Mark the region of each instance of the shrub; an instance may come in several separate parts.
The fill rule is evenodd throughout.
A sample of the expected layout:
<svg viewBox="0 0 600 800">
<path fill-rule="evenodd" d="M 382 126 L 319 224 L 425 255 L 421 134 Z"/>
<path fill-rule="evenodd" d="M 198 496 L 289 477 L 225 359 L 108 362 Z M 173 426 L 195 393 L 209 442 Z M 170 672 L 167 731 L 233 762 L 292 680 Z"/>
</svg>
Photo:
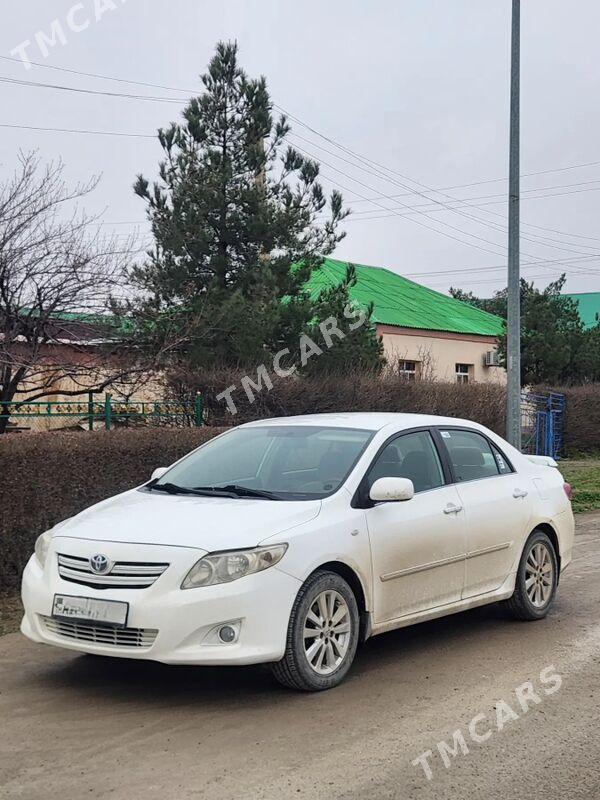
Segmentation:
<svg viewBox="0 0 600 800">
<path fill-rule="evenodd" d="M 428 413 L 474 419 L 504 436 L 506 395 L 503 387 L 493 384 L 410 383 L 393 376 L 377 378 L 371 374 L 276 380 L 271 391 L 257 392 L 255 403 L 251 405 L 242 389 L 233 394 L 239 413 L 233 417 L 215 396 L 233 384 L 239 386 L 244 373 L 214 370 L 209 373 L 172 376 L 172 391 L 178 398 L 193 397 L 198 389 L 203 392 L 210 428 L 163 428 L 86 432 L 53 432 L 30 435 L 0 437 L 0 471 L 2 491 L 0 530 L 0 590 L 15 588 L 38 535 L 59 521 L 75 514 L 94 503 L 144 482 L 155 467 L 170 464 L 190 450 L 221 432 L 222 427 L 260 418 L 324 412 L 379 411 Z M 562 388 L 567 397 L 565 444 L 567 452 L 600 452 L 600 385 Z"/>
<path fill-rule="evenodd" d="M 203 395 L 209 424 L 226 426 L 264 418 L 313 413 L 367 411 L 429 413 L 471 419 L 483 424 L 502 435 L 505 429 L 505 413 L 506 395 L 504 387 L 496 384 L 462 384 L 424 381 L 408 382 L 400 376 L 389 375 L 381 377 L 369 372 L 359 372 L 352 375 L 334 375 L 310 378 L 272 378 L 273 388 L 269 391 L 265 388 L 255 394 L 255 400 L 252 404 L 240 384 L 246 372 L 227 369 L 216 369 L 208 371 L 172 373 L 169 380 L 172 393 L 179 400 L 191 401 L 199 390 Z M 233 385 L 237 387 L 231 396 L 237 408 L 237 414 L 230 413 L 224 400 L 216 400 L 219 394 Z M 248 375 L 257 380 L 256 373 Z"/>
<path fill-rule="evenodd" d="M 187 452 L 218 434 L 220 430 L 216 428 L 117 430 L 109 432 L 50 432 L 23 436 L 7 435 L 0 437 L 0 470 L 2 490 L 0 531 L 0 590 L 15 588 L 38 535 L 60 521 L 74 515 L 94 503 L 147 481 L 154 468 L 172 463 Z"/>
<path fill-rule="evenodd" d="M 586 385 L 565 388 L 557 390 L 566 394 L 566 412 L 564 442 L 566 454 L 584 453 L 600 453 L 600 384 L 590 384 Z"/>
</svg>

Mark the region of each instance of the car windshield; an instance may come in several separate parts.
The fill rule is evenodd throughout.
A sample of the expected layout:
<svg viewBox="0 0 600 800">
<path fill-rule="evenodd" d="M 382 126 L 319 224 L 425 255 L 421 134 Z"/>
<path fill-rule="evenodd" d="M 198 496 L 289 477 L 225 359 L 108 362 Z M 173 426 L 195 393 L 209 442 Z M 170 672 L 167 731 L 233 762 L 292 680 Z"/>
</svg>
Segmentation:
<svg viewBox="0 0 600 800">
<path fill-rule="evenodd" d="M 226 489 L 233 497 L 253 497 L 257 499 L 302 500 L 323 498 L 335 492 L 345 480 L 373 435 L 373 431 L 347 428 L 301 425 L 275 425 L 271 426 L 240 427 L 212 440 L 177 464 L 149 487 L 158 490 L 162 487 L 174 493 L 180 487 L 185 494 L 192 490 Z"/>
</svg>

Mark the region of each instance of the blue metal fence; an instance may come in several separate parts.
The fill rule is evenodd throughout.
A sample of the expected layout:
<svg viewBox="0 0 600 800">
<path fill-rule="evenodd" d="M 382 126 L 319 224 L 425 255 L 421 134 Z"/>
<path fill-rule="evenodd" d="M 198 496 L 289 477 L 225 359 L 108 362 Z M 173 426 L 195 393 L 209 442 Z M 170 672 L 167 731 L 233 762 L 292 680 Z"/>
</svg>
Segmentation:
<svg viewBox="0 0 600 800">
<path fill-rule="evenodd" d="M 556 458 L 560 457 L 562 449 L 566 400 L 565 395 L 559 393 L 537 394 L 524 392 L 522 396 L 522 448 L 523 452 L 535 455 L 546 455 Z"/>
</svg>

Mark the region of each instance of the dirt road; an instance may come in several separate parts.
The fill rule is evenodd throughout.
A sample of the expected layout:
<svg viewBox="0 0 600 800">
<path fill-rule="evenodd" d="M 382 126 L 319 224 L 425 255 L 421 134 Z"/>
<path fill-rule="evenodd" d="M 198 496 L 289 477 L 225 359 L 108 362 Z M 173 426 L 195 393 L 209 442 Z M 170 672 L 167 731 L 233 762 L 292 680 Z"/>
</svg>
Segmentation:
<svg viewBox="0 0 600 800">
<path fill-rule="evenodd" d="M 194 669 L 82 657 L 30 643 L 17 634 L 0 638 L 0 796 L 25 800 L 80 800 L 86 797 L 131 800 L 170 800 L 240 798 L 281 800 L 292 797 L 343 799 L 417 798 L 557 800 L 600 797 L 600 514 L 579 517 L 576 559 L 564 576 L 552 614 L 543 623 L 519 623 L 507 620 L 498 607 L 490 607 L 378 637 L 365 645 L 347 682 L 332 693 L 301 695 L 283 691 L 264 669 Z M 412 763 L 429 750 L 432 755 Z"/>
</svg>

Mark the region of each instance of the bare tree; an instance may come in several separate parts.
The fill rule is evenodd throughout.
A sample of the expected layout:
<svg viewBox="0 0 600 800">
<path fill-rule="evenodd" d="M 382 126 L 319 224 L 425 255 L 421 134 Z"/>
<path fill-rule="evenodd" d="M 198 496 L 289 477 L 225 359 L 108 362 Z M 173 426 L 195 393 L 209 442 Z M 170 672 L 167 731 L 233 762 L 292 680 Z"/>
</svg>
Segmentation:
<svg viewBox="0 0 600 800">
<path fill-rule="evenodd" d="M 43 166 L 37 154 L 20 155 L 15 175 L 0 187 L 0 401 L 15 403 L 40 399 L 55 394 L 76 395 L 86 391 L 102 391 L 141 367 L 123 347 L 118 327 L 107 313 L 113 296 L 123 290 L 126 273 L 132 257 L 132 240 L 120 245 L 117 238 L 101 234 L 97 217 L 87 215 L 78 204 L 97 187 L 97 178 L 70 188 L 63 177 L 64 166 L 61 161 Z M 0 434 L 6 429 L 7 419 L 0 419 Z"/>
</svg>

